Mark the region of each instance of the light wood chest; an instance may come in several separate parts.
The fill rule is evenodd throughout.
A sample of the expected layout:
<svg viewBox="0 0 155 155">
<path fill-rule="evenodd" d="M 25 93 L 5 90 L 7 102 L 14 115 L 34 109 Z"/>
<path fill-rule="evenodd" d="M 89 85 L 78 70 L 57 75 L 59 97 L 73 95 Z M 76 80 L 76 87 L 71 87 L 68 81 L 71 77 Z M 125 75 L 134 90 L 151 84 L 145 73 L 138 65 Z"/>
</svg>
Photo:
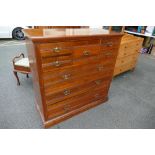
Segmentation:
<svg viewBox="0 0 155 155">
<path fill-rule="evenodd" d="M 114 72 L 114 76 L 115 76 L 129 70 L 133 70 L 136 66 L 137 61 L 138 59 L 139 53 L 142 47 L 143 39 L 144 38 L 137 37 L 132 35 L 126 34 L 122 37 L 120 46 L 117 58 L 115 67 Z"/>
</svg>

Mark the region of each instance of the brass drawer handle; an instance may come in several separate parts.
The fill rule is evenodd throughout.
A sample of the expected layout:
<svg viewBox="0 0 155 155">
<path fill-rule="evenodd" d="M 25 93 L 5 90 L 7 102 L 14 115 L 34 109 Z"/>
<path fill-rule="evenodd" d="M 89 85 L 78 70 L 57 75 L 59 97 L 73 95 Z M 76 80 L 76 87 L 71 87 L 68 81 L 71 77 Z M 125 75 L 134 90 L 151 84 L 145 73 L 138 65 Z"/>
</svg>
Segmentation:
<svg viewBox="0 0 155 155">
<path fill-rule="evenodd" d="M 62 64 L 58 61 L 56 61 L 52 64 L 54 64 L 54 66 L 58 67 Z"/>
<path fill-rule="evenodd" d="M 102 82 L 102 80 L 97 80 L 94 82 L 98 85 L 100 85 Z"/>
<path fill-rule="evenodd" d="M 71 93 L 70 90 L 66 89 L 65 91 L 64 89 L 64 95 L 66 96 L 70 94 Z"/>
<path fill-rule="evenodd" d="M 83 51 L 84 56 L 89 56 L 90 55 L 90 51 Z"/>
<path fill-rule="evenodd" d="M 52 48 L 53 52 L 58 53 L 60 52 L 61 48 L 57 47 L 53 48 L 53 50 Z"/>
<path fill-rule="evenodd" d="M 63 77 L 64 80 L 68 80 L 70 78 L 71 74 L 64 74 Z"/>
</svg>

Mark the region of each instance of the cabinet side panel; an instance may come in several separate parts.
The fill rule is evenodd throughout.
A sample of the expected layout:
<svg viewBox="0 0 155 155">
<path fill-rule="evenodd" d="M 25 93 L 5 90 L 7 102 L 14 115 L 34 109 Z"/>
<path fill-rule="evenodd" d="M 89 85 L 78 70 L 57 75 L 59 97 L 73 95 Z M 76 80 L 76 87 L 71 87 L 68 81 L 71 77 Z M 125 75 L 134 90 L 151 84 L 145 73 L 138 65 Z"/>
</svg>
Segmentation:
<svg viewBox="0 0 155 155">
<path fill-rule="evenodd" d="M 43 120 L 44 120 L 44 112 L 42 103 L 42 99 L 40 93 L 41 95 L 40 90 L 39 78 L 38 71 L 37 62 L 36 60 L 35 47 L 32 41 L 28 39 L 27 38 L 26 42 L 28 54 L 28 56 L 30 64 L 31 72 L 32 74 L 33 86 L 35 98 L 35 103 L 40 113 Z"/>
</svg>

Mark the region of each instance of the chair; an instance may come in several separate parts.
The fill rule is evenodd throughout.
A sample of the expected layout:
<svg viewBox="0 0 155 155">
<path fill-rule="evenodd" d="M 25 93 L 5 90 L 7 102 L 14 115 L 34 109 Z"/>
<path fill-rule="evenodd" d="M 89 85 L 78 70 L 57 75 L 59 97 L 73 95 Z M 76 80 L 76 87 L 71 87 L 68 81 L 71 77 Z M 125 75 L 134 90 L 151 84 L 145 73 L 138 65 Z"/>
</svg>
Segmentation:
<svg viewBox="0 0 155 155">
<path fill-rule="evenodd" d="M 23 53 L 20 54 L 20 55 L 13 58 L 12 63 L 13 61 L 13 66 L 14 70 L 13 71 L 15 76 L 17 80 L 17 85 L 21 85 L 20 84 L 19 78 L 17 73 L 19 72 L 20 73 L 26 74 L 26 77 L 29 78 L 29 75 L 27 74 L 31 73 L 29 62 L 29 60 L 27 57 L 26 59 Z"/>
</svg>

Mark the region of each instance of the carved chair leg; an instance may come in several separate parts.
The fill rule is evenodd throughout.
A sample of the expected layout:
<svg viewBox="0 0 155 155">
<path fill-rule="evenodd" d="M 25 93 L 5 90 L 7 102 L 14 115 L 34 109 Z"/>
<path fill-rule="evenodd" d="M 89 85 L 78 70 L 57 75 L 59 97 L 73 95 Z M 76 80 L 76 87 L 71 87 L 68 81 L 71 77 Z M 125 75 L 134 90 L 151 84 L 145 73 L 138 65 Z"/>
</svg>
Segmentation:
<svg viewBox="0 0 155 155">
<path fill-rule="evenodd" d="M 26 77 L 29 78 L 29 76 L 30 75 L 26 74 Z"/>
<path fill-rule="evenodd" d="M 20 83 L 18 75 L 16 71 L 14 71 L 14 74 L 17 80 L 17 85 L 20 85 Z"/>
</svg>

